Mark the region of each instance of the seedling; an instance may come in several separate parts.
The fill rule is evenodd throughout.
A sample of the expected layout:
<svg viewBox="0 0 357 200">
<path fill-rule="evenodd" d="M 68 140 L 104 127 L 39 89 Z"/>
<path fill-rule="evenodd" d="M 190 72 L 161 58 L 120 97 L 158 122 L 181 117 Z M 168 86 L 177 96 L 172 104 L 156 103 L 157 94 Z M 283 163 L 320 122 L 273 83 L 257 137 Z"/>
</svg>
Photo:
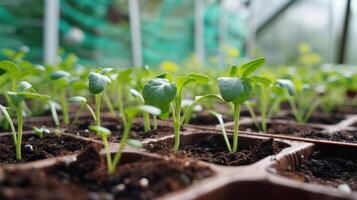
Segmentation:
<svg viewBox="0 0 357 200">
<path fill-rule="evenodd" d="M 110 152 L 108 140 L 107 138 L 111 133 L 111 131 L 103 127 L 99 126 L 90 126 L 90 129 L 94 131 L 99 135 L 101 136 L 103 143 L 105 147 L 106 158 L 108 171 L 109 174 L 113 174 L 115 172 L 116 168 L 120 161 L 124 149 L 128 143 L 136 147 L 140 147 L 142 145 L 138 141 L 132 140 L 129 139 L 129 135 L 132 125 L 133 122 L 137 114 L 142 113 L 148 113 L 154 115 L 160 115 L 161 113 L 160 109 L 157 108 L 152 106 L 144 105 L 139 105 L 141 106 L 137 106 L 129 107 L 125 108 L 124 112 L 126 116 L 127 122 L 126 126 L 124 127 L 124 131 L 122 137 L 120 141 L 120 146 L 113 158 Z"/>
<path fill-rule="evenodd" d="M 7 93 L 11 99 L 16 111 L 17 119 L 17 123 L 18 127 L 16 132 L 11 118 L 9 114 L 4 106 L 0 105 L 0 108 L 5 117 L 10 125 L 11 130 L 12 132 L 14 143 L 16 147 L 16 158 L 17 160 L 21 160 L 21 145 L 22 141 L 23 125 L 23 110 L 24 100 L 27 99 L 32 99 L 44 101 L 48 101 L 50 98 L 49 96 L 36 93 L 36 92 L 28 82 L 23 81 L 19 83 L 19 86 L 16 92 L 7 92 Z"/>
<path fill-rule="evenodd" d="M 172 83 L 168 80 L 173 80 L 173 77 L 168 74 L 164 74 L 157 77 L 148 81 L 143 90 L 143 97 L 145 101 L 145 104 L 154 106 L 159 108 L 162 112 L 161 117 L 167 117 L 171 114 L 174 126 L 174 132 L 175 140 L 173 150 L 176 151 L 178 150 L 180 143 L 180 130 L 183 123 L 190 109 L 187 109 L 181 119 L 182 97 L 183 89 L 187 84 L 192 83 L 206 84 L 209 82 L 209 78 L 204 75 L 196 73 L 191 73 L 185 76 L 180 76 L 176 78 L 176 83 Z M 210 98 L 217 95 L 207 95 L 200 98 L 196 99 L 196 101 L 202 101 L 203 99 Z"/>
<path fill-rule="evenodd" d="M 238 138 L 239 122 L 241 105 L 248 99 L 249 99 L 252 93 L 254 84 L 256 82 L 261 82 L 261 77 L 252 76 L 252 73 L 262 66 L 265 62 L 265 58 L 259 58 L 248 62 L 238 67 L 233 66 L 230 71 L 230 77 L 222 77 L 218 78 L 218 82 L 221 95 L 224 100 L 232 105 L 233 111 L 234 126 L 232 152 L 236 152 L 238 147 Z"/>
<path fill-rule="evenodd" d="M 145 113 L 143 114 L 144 120 L 144 131 L 147 132 L 151 130 L 150 120 L 150 116 L 149 113 Z M 140 94 L 137 90 L 133 89 L 130 89 L 130 93 L 135 97 L 138 99 L 139 99 L 140 103 L 145 104 L 145 101 L 141 93 Z M 153 120 L 154 126 L 154 130 L 158 129 L 157 128 L 157 123 L 156 116 L 152 117 L 155 119 Z"/>
<path fill-rule="evenodd" d="M 79 115 L 81 114 L 84 107 L 87 108 L 93 118 L 93 119 L 96 123 L 97 120 L 95 112 L 93 110 L 87 102 L 86 98 L 81 96 L 75 96 L 68 99 L 68 103 L 75 104 L 79 104 L 80 106 L 80 107 L 72 123 L 72 125 L 75 124 L 78 119 Z"/>
<path fill-rule="evenodd" d="M 127 69 L 123 70 L 117 74 L 117 78 L 116 80 L 118 84 L 117 85 L 117 105 L 119 112 L 119 114 L 123 122 L 124 127 L 125 126 L 127 122 L 127 120 L 124 113 L 124 96 L 125 84 L 126 86 L 129 81 L 130 83 L 130 77 L 133 71 L 132 67 Z"/>
<path fill-rule="evenodd" d="M 67 88 L 69 84 L 69 80 L 68 79 L 70 75 L 68 72 L 60 70 L 60 71 L 53 72 L 50 76 L 51 79 L 55 81 L 56 88 L 59 90 L 60 96 L 61 108 L 63 116 L 64 124 L 67 125 L 69 124 L 68 103 L 67 105 L 66 96 L 66 88 Z"/>
<path fill-rule="evenodd" d="M 285 100 L 286 96 L 284 94 L 281 90 L 282 89 L 280 85 L 275 83 L 272 83 L 269 79 L 261 77 L 262 79 L 258 82 L 256 82 L 255 92 L 256 96 L 255 102 L 254 100 L 246 101 L 245 104 L 257 128 L 261 131 L 266 132 L 267 130 L 267 120 L 271 118 L 279 109 L 281 102 Z M 260 123 L 255 112 L 253 108 L 257 108 L 260 113 Z"/>
<path fill-rule="evenodd" d="M 309 120 L 313 113 L 320 104 L 322 100 L 318 97 L 319 93 L 316 92 L 315 88 L 307 84 L 302 83 L 302 81 L 298 80 L 294 80 L 294 84 L 291 80 L 285 79 L 277 79 L 277 85 L 283 88 L 283 95 L 285 95 L 291 108 L 293 114 L 296 120 L 301 123 L 305 123 Z"/>
<path fill-rule="evenodd" d="M 44 134 L 49 134 L 50 132 L 50 130 L 46 128 L 40 127 L 42 128 L 33 127 L 33 131 L 35 132 L 38 137 L 42 139 L 44 136 Z"/>
<path fill-rule="evenodd" d="M 95 112 L 95 124 L 96 126 L 100 126 L 101 122 L 100 117 L 101 98 L 101 94 L 104 90 L 108 83 L 109 84 L 111 82 L 110 78 L 104 75 L 98 73 L 92 72 L 89 75 L 88 79 L 89 83 L 89 88 L 88 88 L 90 92 L 91 93 L 95 95 L 95 103 L 96 107 Z"/>
</svg>

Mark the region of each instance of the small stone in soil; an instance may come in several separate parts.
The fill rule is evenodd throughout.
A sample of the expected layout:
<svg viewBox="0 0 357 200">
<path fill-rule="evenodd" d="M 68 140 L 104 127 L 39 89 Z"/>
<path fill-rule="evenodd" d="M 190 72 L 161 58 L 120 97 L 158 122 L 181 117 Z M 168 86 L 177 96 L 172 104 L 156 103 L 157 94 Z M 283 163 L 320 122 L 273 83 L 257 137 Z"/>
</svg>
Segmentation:
<svg viewBox="0 0 357 200">
<path fill-rule="evenodd" d="M 28 144 L 27 144 L 23 147 L 25 147 L 25 151 L 28 152 L 33 152 L 34 149 L 32 145 Z"/>
<path fill-rule="evenodd" d="M 146 178 L 141 178 L 139 182 L 142 187 L 145 188 L 149 186 L 149 180 Z"/>
</svg>

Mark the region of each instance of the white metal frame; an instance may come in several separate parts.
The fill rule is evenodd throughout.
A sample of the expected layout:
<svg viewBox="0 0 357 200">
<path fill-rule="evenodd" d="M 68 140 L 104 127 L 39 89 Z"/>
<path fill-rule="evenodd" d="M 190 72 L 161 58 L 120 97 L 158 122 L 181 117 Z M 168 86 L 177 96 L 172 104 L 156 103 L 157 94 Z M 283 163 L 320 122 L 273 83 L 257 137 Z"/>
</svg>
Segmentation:
<svg viewBox="0 0 357 200">
<path fill-rule="evenodd" d="M 59 39 L 59 32 L 58 28 L 59 24 L 60 10 L 59 0 L 45 0 L 44 25 L 44 30 L 43 28 L 44 34 L 44 63 L 49 64 L 55 64 L 56 62 L 56 56 L 58 47 Z"/>
</svg>

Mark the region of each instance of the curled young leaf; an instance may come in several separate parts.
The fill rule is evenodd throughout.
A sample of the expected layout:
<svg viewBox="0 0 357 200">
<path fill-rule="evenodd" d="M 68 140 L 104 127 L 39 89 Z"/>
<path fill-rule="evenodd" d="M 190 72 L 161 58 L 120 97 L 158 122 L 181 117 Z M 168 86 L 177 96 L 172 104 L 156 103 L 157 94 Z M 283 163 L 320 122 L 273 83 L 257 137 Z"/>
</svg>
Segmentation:
<svg viewBox="0 0 357 200">
<path fill-rule="evenodd" d="M 236 105 L 238 105 L 244 103 L 250 96 L 252 92 L 253 88 L 252 84 L 251 83 L 252 80 L 247 78 L 243 79 L 238 78 L 234 77 L 222 77 L 218 79 L 220 91 L 222 98 L 227 102 L 231 102 Z"/>
<path fill-rule="evenodd" d="M 89 91 L 93 94 L 98 94 L 104 91 L 105 88 L 107 84 L 108 84 L 112 81 L 106 76 L 98 73 L 91 72 L 89 75 L 88 79 L 89 81 Z"/>
<path fill-rule="evenodd" d="M 270 79 L 262 76 L 252 76 L 252 79 L 257 83 L 259 83 L 265 86 L 269 86 L 272 82 Z"/>
<path fill-rule="evenodd" d="M 143 93 L 143 97 L 145 101 L 145 104 L 150 105 L 157 107 L 164 113 L 168 112 L 169 108 L 169 105 L 171 102 L 176 96 L 177 89 L 175 84 L 169 83 L 167 79 L 159 78 L 154 78 L 156 79 L 149 80 L 148 83 L 144 86 Z"/>
<path fill-rule="evenodd" d="M 57 80 L 65 77 L 69 77 L 70 75 L 70 73 L 62 70 L 58 70 L 60 71 L 56 71 L 52 73 L 51 72 L 50 78 L 54 80 Z"/>
<path fill-rule="evenodd" d="M 90 127 L 89 125 L 89 129 L 99 134 L 104 134 L 108 136 L 111 134 L 111 131 L 108 129 L 104 127 L 100 126 L 95 126 L 91 125 Z"/>
<path fill-rule="evenodd" d="M 127 142 L 129 146 L 136 148 L 142 148 L 143 145 L 139 140 L 129 139 L 128 142 Z"/>
<path fill-rule="evenodd" d="M 136 90 L 132 88 L 133 89 L 130 89 L 131 96 L 132 95 L 135 97 L 139 98 L 141 102 L 142 101 L 144 104 L 145 102 L 145 101 L 141 93 Z"/>
<path fill-rule="evenodd" d="M 219 87 L 222 98 L 227 102 L 232 102 L 240 96 L 244 89 L 244 87 L 242 81 L 240 78 L 232 77 L 222 77 L 218 78 Z"/>
<path fill-rule="evenodd" d="M 119 83 L 124 83 L 130 80 L 130 75 L 132 74 L 133 70 L 132 68 L 127 68 L 129 69 L 126 69 L 118 73 L 117 79 Z"/>
<path fill-rule="evenodd" d="M 153 106 L 147 105 L 141 105 L 137 106 L 127 107 L 124 112 L 125 112 L 128 117 L 128 119 L 132 119 L 139 113 L 149 113 L 149 114 L 157 116 L 161 114 L 161 110 L 158 108 Z"/>
<path fill-rule="evenodd" d="M 105 75 L 107 73 L 111 72 L 113 69 L 114 68 L 104 68 L 98 73 Z"/>
<path fill-rule="evenodd" d="M 0 62 L 0 70 L 2 70 L 1 75 L 5 73 L 6 71 L 12 78 L 16 78 L 20 76 L 21 75 L 21 71 L 19 67 L 14 63 L 10 61 L 6 60 Z"/>
<path fill-rule="evenodd" d="M 195 79 L 195 81 L 196 81 L 201 84 L 205 84 L 209 82 L 209 77 L 205 75 L 197 73 L 191 73 L 187 75 L 187 77 Z"/>
<path fill-rule="evenodd" d="M 85 97 L 79 96 L 73 96 L 75 97 L 70 97 L 68 100 L 69 103 L 87 103 L 87 101 Z"/>
<path fill-rule="evenodd" d="M 250 75 L 254 72 L 259 68 L 265 64 L 265 59 L 264 57 L 260 57 L 260 58 L 255 59 L 247 62 L 240 66 L 238 70 L 242 78 L 248 77 Z"/>
<path fill-rule="evenodd" d="M 32 88 L 32 85 L 29 83 L 25 81 L 21 81 L 19 84 L 18 89 L 18 91 L 23 92 Z"/>
<path fill-rule="evenodd" d="M 287 89 L 287 90 L 289 94 L 290 95 L 294 95 L 295 91 L 295 89 L 294 85 L 291 80 L 285 79 L 278 79 L 276 82 L 277 86 Z"/>
</svg>

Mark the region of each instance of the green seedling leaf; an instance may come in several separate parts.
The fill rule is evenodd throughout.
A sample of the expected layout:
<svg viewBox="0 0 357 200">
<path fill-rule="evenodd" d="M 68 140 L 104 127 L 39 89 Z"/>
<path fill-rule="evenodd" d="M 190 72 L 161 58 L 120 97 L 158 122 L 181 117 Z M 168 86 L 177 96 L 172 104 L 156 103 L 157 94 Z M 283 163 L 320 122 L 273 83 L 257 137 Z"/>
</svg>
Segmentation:
<svg viewBox="0 0 357 200">
<path fill-rule="evenodd" d="M 167 113 L 169 109 L 169 105 L 173 100 L 176 96 L 177 89 L 175 84 L 169 83 L 168 79 L 160 78 L 154 78 L 156 79 L 149 80 L 147 84 L 144 86 L 143 93 L 143 97 L 145 101 L 145 104 L 157 107 L 158 108 L 163 112 L 161 113 Z"/>
<path fill-rule="evenodd" d="M 129 69 L 126 69 L 118 73 L 117 79 L 119 83 L 124 83 L 130 80 L 130 75 L 132 74 L 133 70 L 132 68 L 127 68 Z"/>
<path fill-rule="evenodd" d="M 87 101 L 85 97 L 79 96 L 75 96 L 68 99 L 69 104 L 70 103 L 87 103 Z"/>
<path fill-rule="evenodd" d="M 0 70 L 2 70 L 2 72 L 0 74 L 1 75 L 5 73 L 5 72 L 9 73 L 10 76 L 14 78 L 16 78 L 20 76 L 21 75 L 21 71 L 19 67 L 14 63 L 10 61 L 4 60 L 6 61 L 1 61 L 0 64 Z"/>
<path fill-rule="evenodd" d="M 269 86 L 272 82 L 271 80 L 265 77 L 259 76 L 252 76 L 252 79 L 257 83 L 259 83 L 265 86 Z"/>
<path fill-rule="evenodd" d="M 142 148 L 143 146 L 143 145 L 139 140 L 129 139 L 128 140 L 127 144 L 131 146 L 131 147 L 138 148 Z"/>
<path fill-rule="evenodd" d="M 260 58 L 255 59 L 247 62 L 240 66 L 238 70 L 238 72 L 241 76 L 243 78 L 247 77 L 257 70 L 259 68 L 265 64 L 265 59 L 264 57 L 260 57 Z"/>
<path fill-rule="evenodd" d="M 19 83 L 18 90 L 19 91 L 23 92 L 28 90 L 32 88 L 32 85 L 29 83 L 25 81 L 22 81 Z"/>
<path fill-rule="evenodd" d="M 54 80 L 57 80 L 62 78 L 69 77 L 70 75 L 70 73 L 62 70 L 61 70 L 51 73 L 50 78 Z"/>
<path fill-rule="evenodd" d="M 295 91 L 295 89 L 294 85 L 291 80 L 285 79 L 278 79 L 276 82 L 277 86 L 287 89 L 287 90 L 289 94 L 290 95 L 294 95 Z"/>
<path fill-rule="evenodd" d="M 243 79 L 232 77 L 222 77 L 218 79 L 219 85 L 220 90 L 222 98 L 227 102 L 231 102 L 235 105 L 238 105 L 244 103 L 250 96 L 252 92 L 253 88 L 252 84 L 251 83 L 252 80 L 247 78 Z"/>
<path fill-rule="evenodd" d="M 170 83 L 174 81 L 174 78 L 172 74 L 168 73 L 164 73 L 159 75 L 155 78 L 160 78 L 167 79 Z"/>
<path fill-rule="evenodd" d="M 105 88 L 107 84 L 108 84 L 112 81 L 107 76 L 97 73 L 91 72 L 89 75 L 88 79 L 89 81 L 89 91 L 93 94 L 98 94 L 104 91 Z"/>
<path fill-rule="evenodd" d="M 152 115 L 159 116 L 161 114 L 161 110 L 158 108 L 153 106 L 147 105 L 141 105 L 137 106 L 127 107 L 125 110 L 125 112 L 129 118 L 133 118 L 136 114 L 141 112 L 142 113 L 148 113 Z"/>
<path fill-rule="evenodd" d="M 15 96 L 28 99 L 32 99 L 44 101 L 50 100 L 51 98 L 50 96 L 36 93 L 30 92 L 6 92 L 11 96 Z"/>
<path fill-rule="evenodd" d="M 44 134 L 50 134 L 50 130 L 46 128 L 40 127 L 42 128 L 33 127 L 33 130 L 35 133 L 37 135 L 41 138 L 43 138 Z"/>
<path fill-rule="evenodd" d="M 238 72 L 238 67 L 236 66 L 232 66 L 230 69 L 229 76 L 233 77 L 237 76 Z"/>
<path fill-rule="evenodd" d="M 114 68 L 104 68 L 98 73 L 105 75 L 107 73 L 111 72 L 113 69 Z"/>
<path fill-rule="evenodd" d="M 7 111 L 6 107 L 5 107 L 1 105 L 0 104 L 0 109 L 1 111 L 4 115 L 10 126 L 14 139 L 15 145 L 17 142 L 16 131 L 14 125 L 10 116 L 8 112 Z"/>
<path fill-rule="evenodd" d="M 100 126 L 95 126 L 91 125 L 92 126 L 88 126 L 90 127 L 88 128 L 94 132 L 107 135 L 108 137 L 111 133 L 112 132 L 108 129 L 104 127 Z"/>
<path fill-rule="evenodd" d="M 242 80 L 240 78 L 232 77 L 222 77 L 218 78 L 219 87 L 222 98 L 227 102 L 232 102 L 238 98 L 243 92 L 244 88 Z"/>
<path fill-rule="evenodd" d="M 130 93 L 135 97 L 139 98 L 141 102 L 142 101 L 144 104 L 145 102 L 145 101 L 141 93 L 134 89 L 130 89 Z"/>
<path fill-rule="evenodd" d="M 195 79 L 195 81 L 196 81 L 201 84 L 205 84 L 209 82 L 209 80 L 210 80 L 208 76 L 202 74 L 196 73 L 189 73 L 187 77 Z"/>
</svg>

